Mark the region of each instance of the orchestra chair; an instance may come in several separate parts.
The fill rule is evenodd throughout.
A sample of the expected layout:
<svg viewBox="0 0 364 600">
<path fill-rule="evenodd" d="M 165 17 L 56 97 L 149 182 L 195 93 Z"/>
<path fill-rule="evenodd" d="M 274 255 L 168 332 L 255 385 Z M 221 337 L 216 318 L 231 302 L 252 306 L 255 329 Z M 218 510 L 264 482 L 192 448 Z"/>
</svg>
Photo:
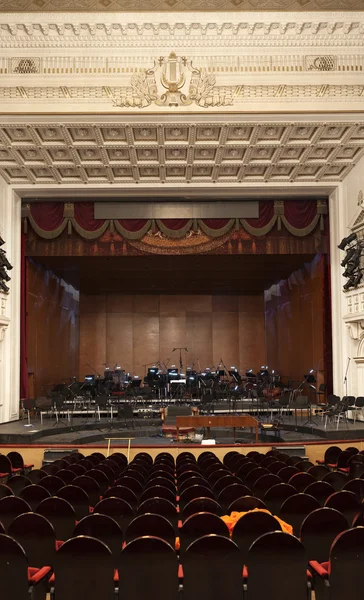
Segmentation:
<svg viewBox="0 0 364 600">
<path fill-rule="evenodd" d="M 18 475 L 22 472 L 22 468 L 17 467 L 13 467 L 11 462 L 10 460 L 6 455 L 0 454 L 0 479 L 6 479 L 6 480 L 12 476 L 13 475 Z M 7 481 L 3 481 L 4 484 Z"/>
<path fill-rule="evenodd" d="M 57 497 L 61 498 L 68 501 L 74 509 L 76 521 L 80 520 L 85 516 L 89 514 L 89 499 L 87 493 L 82 489 L 74 485 L 67 485 L 60 489 L 58 493 L 57 492 Z"/>
<path fill-rule="evenodd" d="M 274 485 L 267 490 L 264 495 L 263 500 L 269 511 L 274 515 L 278 515 L 282 504 L 286 499 L 296 494 L 297 492 L 295 488 L 291 485 L 286 483 L 281 482 L 275 485 Z"/>
<path fill-rule="evenodd" d="M 157 497 L 166 499 L 175 504 L 176 504 L 176 492 L 173 492 L 169 489 L 165 487 L 160 485 L 152 486 L 146 488 L 143 492 L 140 498 L 140 503 L 141 503 L 148 499 Z"/>
<path fill-rule="evenodd" d="M 339 456 L 337 461 L 337 465 L 336 469 L 344 473 L 348 473 L 350 472 L 349 461 L 356 455 L 358 455 L 358 449 L 353 447 L 352 448 L 348 448 L 342 452 Z"/>
<path fill-rule="evenodd" d="M 98 457 L 92 454 L 87 456 L 87 459 L 93 466 L 94 469 L 103 459 L 101 459 Z"/>
<path fill-rule="evenodd" d="M 149 487 L 156 486 L 162 486 L 167 488 L 176 495 L 176 484 L 166 477 L 153 476 L 155 477 L 150 478 L 145 485 L 145 489 L 148 489 Z"/>
<path fill-rule="evenodd" d="M 198 456 L 197 461 L 199 465 L 201 465 L 206 464 L 210 459 L 218 460 L 215 454 L 211 451 L 204 451 Z"/>
<path fill-rule="evenodd" d="M 192 452 L 186 451 L 179 453 L 176 459 L 176 465 L 178 465 L 178 463 L 182 461 L 186 458 L 188 458 L 194 461 L 196 461 L 196 459 Z"/>
<path fill-rule="evenodd" d="M 216 470 L 215 470 L 208 475 L 207 477 L 204 473 L 204 475 L 200 475 L 202 478 L 203 476 L 206 481 L 206 476 L 210 485 L 214 486 L 220 479 L 224 478 L 229 475 L 229 471 L 228 471 L 224 468 L 220 468 Z M 178 478 L 179 483 L 181 479 L 182 478 Z M 237 478 L 241 481 L 239 477 Z M 198 475 L 198 473 L 195 474 Z"/>
<path fill-rule="evenodd" d="M 309 474 L 313 476 L 316 481 L 322 481 L 323 477 L 328 473 L 330 472 L 330 470 L 327 466 L 323 465 L 318 465 L 311 467 L 308 471 Z"/>
<path fill-rule="evenodd" d="M 154 464 L 162 460 L 165 461 L 169 462 L 174 465 L 175 463 L 173 456 L 168 452 L 161 452 L 159 453 L 158 453 L 154 460 Z M 145 458 L 145 453 L 144 456 Z"/>
<path fill-rule="evenodd" d="M 304 520 L 301 526 L 300 533 L 300 539 L 306 550 L 309 560 L 314 560 L 320 563 L 329 560 L 330 549 L 333 542 L 340 533 L 348 528 L 348 522 L 342 513 L 337 510 L 332 508 L 325 507 L 314 510 Z"/>
<path fill-rule="evenodd" d="M 183 555 L 183 586 L 184 600 L 200 600 L 205 597 L 211 600 L 240 600 L 243 596 L 243 581 L 242 576 L 243 564 L 241 554 L 238 545 L 228 537 L 214 534 L 210 534 L 197 539 L 189 545 Z"/>
<path fill-rule="evenodd" d="M 14 496 L 7 496 L 0 499 L 0 521 L 4 527 L 5 531 L 7 532 L 10 525 L 16 517 L 24 513 L 32 512 L 29 504 L 22 499 L 18 497 Z"/>
<path fill-rule="evenodd" d="M 1 595 L 4 600 L 24 600 L 28 598 L 40 600 L 45 600 L 46 596 L 49 576 L 52 568 L 48 567 L 41 569 L 33 568 L 29 568 L 28 561 L 24 548 L 14 539 L 4 534 L 0 534 L 0 567 Z"/>
<path fill-rule="evenodd" d="M 175 475 L 171 472 L 160 469 L 154 470 L 154 469 L 149 473 L 151 474 L 147 477 L 146 484 L 147 485 L 149 481 L 158 478 L 168 479 L 171 483 L 175 484 Z"/>
<path fill-rule="evenodd" d="M 89 500 L 89 506 L 94 507 L 100 500 L 100 487 L 97 481 L 93 478 L 87 475 L 84 475 L 76 477 L 71 484 L 82 489 L 87 493 Z"/>
<path fill-rule="evenodd" d="M 81 536 L 67 540 L 57 551 L 54 562 L 55 584 L 55 597 L 59 600 L 78 600 L 82 599 L 93 600 L 115 600 L 115 590 L 113 578 L 114 574 L 114 561 L 110 549 L 101 541 L 91 537 Z"/>
<path fill-rule="evenodd" d="M 116 478 L 115 477 L 113 469 L 111 468 L 109 464 L 105 464 L 104 462 L 100 462 L 97 466 L 98 470 L 103 472 L 106 475 L 108 479 L 109 485 L 113 485 L 114 482 Z M 87 475 L 87 471 L 83 474 Z"/>
<path fill-rule="evenodd" d="M 221 464 L 221 462 L 218 462 L 210 464 L 209 465 L 203 472 L 203 475 L 208 479 L 211 474 L 218 470 L 226 470 L 226 474 L 228 475 L 232 475 L 232 472 L 226 466 Z"/>
<path fill-rule="evenodd" d="M 286 499 L 281 506 L 278 516 L 284 521 L 292 525 L 294 534 L 295 536 L 299 536 L 301 526 L 304 519 L 310 512 L 320 507 L 318 500 L 304 493 L 298 493 Z"/>
<path fill-rule="evenodd" d="M 139 515 L 147 513 L 152 513 L 157 514 L 163 516 L 169 520 L 172 524 L 175 529 L 177 528 L 177 512 L 176 505 L 169 501 L 163 498 L 150 498 L 139 504 L 137 511 L 138 516 Z"/>
<path fill-rule="evenodd" d="M 57 477 L 59 477 L 63 481 L 65 485 L 70 484 L 71 484 L 74 479 L 76 478 L 76 474 L 68 469 L 60 469 L 57 473 Z"/>
<path fill-rule="evenodd" d="M 271 463 L 268 467 L 269 472 L 273 474 L 277 474 L 278 475 L 281 470 L 287 466 L 286 463 L 280 460 L 278 460 L 273 463 Z"/>
<path fill-rule="evenodd" d="M 233 470 L 234 463 L 239 457 L 244 456 L 237 451 L 229 451 L 228 453 L 224 455 L 223 462 L 224 465 Z"/>
<path fill-rule="evenodd" d="M 86 468 L 81 465 L 77 463 L 73 463 L 69 465 L 68 470 L 74 473 L 76 477 L 77 476 L 80 476 L 85 474 L 86 472 Z"/>
<path fill-rule="evenodd" d="M 134 460 L 142 460 L 148 464 L 149 466 L 153 463 L 153 459 L 152 458 L 147 452 L 139 452 L 135 455 Z M 125 455 L 121 455 L 126 459 L 126 465 L 127 463 L 127 459 Z M 119 455 L 121 454 L 120 452 Z"/>
<path fill-rule="evenodd" d="M 272 456 L 265 456 L 265 458 L 261 461 L 260 466 L 263 468 L 268 468 L 269 471 L 269 466 L 275 462 L 279 461 L 278 460 L 278 459 Z"/>
<path fill-rule="evenodd" d="M 201 473 L 201 469 L 198 464 L 198 463 L 191 461 L 186 461 L 181 464 L 177 465 L 176 470 L 177 480 L 178 478 L 179 480 L 183 473 L 191 471 Z M 165 465 L 163 468 L 166 470 L 169 470 L 173 475 L 174 471 L 173 468 Z M 162 468 L 160 464 L 153 467 L 155 471 L 157 466 L 160 470 Z"/>
<path fill-rule="evenodd" d="M 120 452 L 113 452 L 109 457 L 116 461 L 122 467 L 126 468 L 128 464 L 128 460 L 126 455 Z M 152 460 L 150 456 L 148 454 L 144 453 L 139 453 L 148 465 L 152 464 Z M 93 456 L 96 456 L 101 461 L 106 457 L 101 453 L 95 452 L 97 453 L 93 453 Z M 137 454 L 135 458 L 136 459 L 139 455 Z"/>
<path fill-rule="evenodd" d="M 144 488 L 143 484 L 141 482 L 131 475 L 124 474 L 113 483 L 112 487 L 117 486 L 122 486 L 127 488 L 133 491 L 137 498 L 139 498 Z"/>
<path fill-rule="evenodd" d="M 251 511 L 257 508 L 260 509 L 267 509 L 266 504 L 262 500 L 258 498 L 253 496 L 247 495 L 234 500 L 228 508 L 227 513 L 229 516 L 233 512 L 244 512 Z"/>
<path fill-rule="evenodd" d="M 237 477 L 234 476 L 230 474 L 226 474 L 225 476 L 220 478 L 215 482 L 214 487 L 214 491 L 218 494 L 224 489 L 230 485 L 236 484 L 240 484 L 241 480 Z"/>
<path fill-rule="evenodd" d="M 357 397 L 353 404 L 348 407 L 354 414 L 353 415 L 353 423 L 355 426 L 357 411 L 361 411 L 363 415 L 364 401 L 364 396 L 360 396 L 362 397 Z"/>
<path fill-rule="evenodd" d="M 104 459 L 97 464 L 101 465 L 105 465 L 110 466 L 114 473 L 115 479 L 119 477 L 124 471 L 124 470 L 128 467 L 123 464 L 120 464 L 120 463 L 115 457 L 111 456 L 109 457 Z M 148 473 L 146 472 L 148 471 L 144 470 L 144 467 L 137 463 L 133 463 L 133 468 L 137 470 L 139 469 L 143 469 L 143 473 Z M 95 467 L 95 465 L 92 466 Z"/>
<path fill-rule="evenodd" d="M 244 461 L 243 465 L 236 471 L 236 475 L 244 484 L 248 474 L 253 470 L 257 468 L 257 464 L 251 460 L 247 459 L 249 460 Z"/>
<path fill-rule="evenodd" d="M 220 492 L 217 498 L 218 503 L 221 505 L 225 512 L 229 509 L 228 508 L 233 501 L 243 496 L 250 495 L 252 491 L 247 486 L 240 483 L 234 483 L 229 485 Z"/>
<path fill-rule="evenodd" d="M 145 600 L 146 594 L 152 598 L 163 598 L 163 600 L 178 600 L 178 562 L 174 547 L 161 538 L 153 536 L 142 536 L 131 541 L 124 547 L 119 557 L 118 572 L 120 583 L 120 597 L 130 600 Z"/>
<path fill-rule="evenodd" d="M 123 532 L 126 530 L 129 523 L 133 518 L 135 514 L 135 512 L 131 505 L 123 499 L 115 497 L 108 497 L 100 501 L 94 508 L 94 512 L 102 514 L 111 517 L 118 523 L 120 527 Z"/>
<path fill-rule="evenodd" d="M 335 492 L 335 491 L 331 484 L 324 481 L 316 481 L 307 486 L 303 493 L 313 496 L 319 503 L 321 507 L 323 507 L 328 497 Z"/>
<path fill-rule="evenodd" d="M 196 474 L 196 476 L 192 476 L 187 479 L 186 479 L 180 484 L 178 486 L 179 495 L 186 489 L 193 486 L 194 485 L 201 485 L 205 486 L 209 488 L 211 487 L 208 481 L 201 476 Z"/>
<path fill-rule="evenodd" d="M 37 514 L 41 515 L 46 518 L 52 525 L 55 531 L 57 541 L 65 541 L 72 537 L 76 521 L 76 512 L 70 502 L 62 498 L 56 497 L 49 497 L 40 502 L 36 509 Z"/>
<path fill-rule="evenodd" d="M 138 504 L 138 500 L 136 495 L 131 489 L 121 485 L 116 485 L 111 487 L 107 490 L 103 496 L 103 498 L 108 498 L 113 497 L 120 498 L 126 501 L 132 507 L 135 512 Z"/>
<path fill-rule="evenodd" d="M 175 547 L 175 531 L 170 521 L 163 516 L 151 513 L 145 513 L 134 518 L 129 524 L 125 533 L 125 542 L 128 543 L 135 539 L 145 536 L 149 536 L 158 537 L 164 540 L 173 547 Z"/>
<path fill-rule="evenodd" d="M 343 514 L 349 524 L 351 524 L 354 518 L 359 511 L 362 507 L 361 502 L 354 492 L 346 490 L 342 490 L 335 493 L 328 497 L 325 503 L 325 507 L 333 508 L 337 510 Z"/>
<path fill-rule="evenodd" d="M 32 512 L 22 514 L 15 518 L 8 528 L 8 535 L 17 541 L 24 549 L 27 556 L 30 567 L 41 568 L 47 566 L 53 568 L 56 549 L 56 536 L 55 531 L 51 523 L 43 516 Z"/>
<path fill-rule="evenodd" d="M 229 469 L 236 475 L 244 464 L 253 462 L 248 458 L 242 455 L 238 455 L 238 457 L 233 459 L 232 465 L 233 469 Z"/>
<path fill-rule="evenodd" d="M 268 470 L 261 467 L 257 467 L 249 472 L 245 479 L 245 480 L 244 484 L 253 489 L 255 483 L 258 479 L 264 475 L 269 474 Z"/>
<path fill-rule="evenodd" d="M 116 480 L 121 476 L 127 476 L 132 477 L 138 481 L 141 485 L 143 488 L 146 480 L 146 475 L 145 475 L 143 467 L 139 467 L 141 466 L 136 464 L 131 463 L 123 472 L 123 473 L 119 475 L 120 476 L 115 479 Z"/>
<path fill-rule="evenodd" d="M 342 490 L 347 490 L 355 493 L 358 498 L 359 498 L 361 502 L 364 500 L 364 480 L 359 478 L 354 478 L 356 479 L 349 480 L 345 485 Z"/>
<path fill-rule="evenodd" d="M 310 468 L 315 466 L 313 463 L 307 460 L 302 460 L 294 465 L 298 468 L 300 472 L 307 472 L 311 469 Z"/>
<path fill-rule="evenodd" d="M 325 458 L 316 460 L 316 463 L 321 465 L 322 464 L 330 468 L 330 469 L 335 468 L 336 468 L 337 464 L 337 460 L 339 456 L 342 451 L 340 447 L 336 446 L 330 446 L 325 452 L 324 457 Z"/>
<path fill-rule="evenodd" d="M 263 534 L 273 531 L 282 531 L 281 526 L 275 517 L 267 513 L 259 512 L 249 512 L 242 516 L 235 524 L 233 530 L 232 538 L 238 546 L 242 555 L 243 564 L 246 564 L 248 551 L 253 542 L 259 538 Z"/>
<path fill-rule="evenodd" d="M 33 469 L 27 474 L 27 478 L 31 481 L 32 484 L 39 484 L 41 479 L 45 476 L 45 473 L 40 469 Z"/>
<path fill-rule="evenodd" d="M 40 503 L 45 499 L 51 497 L 49 492 L 44 488 L 40 485 L 32 484 L 31 485 L 23 488 L 18 496 L 28 503 L 32 511 L 35 512 Z"/>
<path fill-rule="evenodd" d="M 85 517 L 76 524 L 72 537 L 83 535 L 95 538 L 103 542 L 111 551 L 114 560 L 115 568 L 122 548 L 123 538 L 123 533 L 118 523 L 112 517 L 102 514 L 94 513 Z"/>
<path fill-rule="evenodd" d="M 31 482 L 26 476 L 22 475 L 15 475 L 8 478 L 7 483 L 6 485 L 11 488 L 15 496 L 19 496 L 22 489 L 33 484 Z"/>
<path fill-rule="evenodd" d="M 314 587 L 317 600 L 325 600 L 329 597 L 332 600 L 359 600 L 362 596 L 363 582 L 362 567 L 364 560 L 364 527 L 355 527 L 339 534 L 331 546 L 329 563 L 325 563 L 321 564 L 316 561 L 310 561 L 310 566 L 314 574 Z"/>
<path fill-rule="evenodd" d="M 13 496 L 14 494 L 10 487 L 4 484 L 0 484 L 0 499 L 7 496 Z"/>
<path fill-rule="evenodd" d="M 214 499 L 214 495 L 210 488 L 205 485 L 196 484 L 184 490 L 180 495 L 179 504 L 182 511 L 188 502 L 195 498 L 204 497 L 209 497 Z"/>
<path fill-rule="evenodd" d="M 255 496 L 263 500 L 266 492 L 272 487 L 281 483 L 283 483 L 279 476 L 270 473 L 263 475 L 256 480 L 253 488 L 253 492 Z"/>
<path fill-rule="evenodd" d="M 295 466 L 302 461 L 302 457 L 301 456 L 293 455 L 288 458 L 287 463 L 286 461 L 287 466 Z"/>
<path fill-rule="evenodd" d="M 182 511 L 182 518 L 185 520 L 190 516 L 196 513 L 201 512 L 207 512 L 222 516 L 225 512 L 219 503 L 215 500 L 211 498 L 207 497 L 198 497 L 200 498 L 195 498 L 186 504 Z"/>
<path fill-rule="evenodd" d="M 323 477 L 322 481 L 324 481 L 330 483 L 335 490 L 336 491 L 341 491 L 344 486 L 348 481 L 349 480 L 348 475 L 339 471 L 333 471 L 328 473 Z"/>
<path fill-rule="evenodd" d="M 293 476 L 300 473 L 299 469 L 294 466 L 289 466 L 285 465 L 283 468 L 276 473 L 282 480 L 283 482 L 288 483 Z"/>
<path fill-rule="evenodd" d="M 294 475 L 289 479 L 288 483 L 294 487 L 297 491 L 298 492 L 303 492 L 308 485 L 315 482 L 315 478 L 309 473 L 303 473 L 299 472 Z"/>
<path fill-rule="evenodd" d="M 84 467 L 86 470 L 86 472 L 92 469 L 93 467 L 93 466 L 92 462 L 88 460 L 88 457 L 84 457 L 77 462 L 78 465 Z M 103 460 L 102 462 L 104 462 Z"/>
<path fill-rule="evenodd" d="M 11 463 L 13 469 L 20 469 L 21 474 L 26 475 L 33 469 L 34 465 L 32 464 L 25 464 L 23 458 L 20 453 L 15 451 L 10 451 L 7 455 Z"/>
<path fill-rule="evenodd" d="M 246 563 L 248 572 L 247 593 L 248 600 L 261 600 L 269 597 L 270 600 L 307 600 L 309 593 L 307 578 L 307 555 L 303 544 L 295 537 L 280 530 L 263 534 L 253 543 L 248 552 Z"/>
<path fill-rule="evenodd" d="M 56 463 L 51 463 L 42 466 L 42 473 L 44 473 L 49 476 L 50 475 L 56 475 L 60 468 Z"/>
<path fill-rule="evenodd" d="M 57 493 L 60 489 L 64 487 L 64 483 L 61 478 L 60 478 L 55 475 L 49 475 L 41 479 L 41 486 L 48 490 L 51 495 L 57 495 Z"/>
<path fill-rule="evenodd" d="M 184 521 L 179 531 L 180 539 L 180 545 L 181 553 L 184 553 L 188 546 L 196 540 L 206 535 L 213 534 L 219 535 L 225 537 L 230 537 L 229 530 L 226 524 L 220 517 L 215 514 L 207 512 L 201 512 L 190 516 Z"/>
</svg>

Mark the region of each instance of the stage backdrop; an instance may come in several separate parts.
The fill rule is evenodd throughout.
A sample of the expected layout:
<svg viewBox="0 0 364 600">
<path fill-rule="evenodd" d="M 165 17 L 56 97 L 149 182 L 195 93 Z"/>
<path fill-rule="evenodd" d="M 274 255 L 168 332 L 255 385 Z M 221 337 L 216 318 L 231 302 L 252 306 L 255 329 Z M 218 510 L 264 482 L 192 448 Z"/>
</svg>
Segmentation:
<svg viewBox="0 0 364 600">
<path fill-rule="evenodd" d="M 330 369 L 327 363 L 330 359 L 331 349 L 327 347 L 327 333 L 326 329 L 329 325 L 325 311 L 325 295 L 328 291 L 324 281 L 326 256 L 319 255 L 310 263 L 305 264 L 303 268 L 293 273 L 287 280 L 283 280 L 265 292 L 265 306 L 267 357 L 269 367 L 282 375 L 291 376 L 298 386 L 310 369 L 314 369 L 318 384 L 325 382 L 328 386 L 328 392 L 331 387 Z"/>
<path fill-rule="evenodd" d="M 188 353 L 183 352 L 183 367 L 194 364 L 196 369 L 216 366 L 222 358 L 227 367 L 238 366 L 242 369 L 259 366 L 265 363 L 266 358 L 264 328 L 264 295 L 254 296 L 168 295 L 124 295 L 120 294 L 80 295 L 80 377 L 92 371 L 85 363 L 90 363 L 99 373 L 103 373 L 106 363 L 111 369 L 117 363 L 123 368 L 142 377 L 145 371 L 144 364 L 159 360 L 179 365 L 179 352 L 172 352 L 173 347 L 188 347 Z"/>
<path fill-rule="evenodd" d="M 28 259 L 27 273 L 28 347 L 28 373 L 34 373 L 34 390 L 36 396 L 46 395 L 46 391 L 51 390 L 53 384 L 61 382 L 65 378 L 78 375 L 79 352 L 79 294 L 76 290 L 53 273 Z"/>
</svg>

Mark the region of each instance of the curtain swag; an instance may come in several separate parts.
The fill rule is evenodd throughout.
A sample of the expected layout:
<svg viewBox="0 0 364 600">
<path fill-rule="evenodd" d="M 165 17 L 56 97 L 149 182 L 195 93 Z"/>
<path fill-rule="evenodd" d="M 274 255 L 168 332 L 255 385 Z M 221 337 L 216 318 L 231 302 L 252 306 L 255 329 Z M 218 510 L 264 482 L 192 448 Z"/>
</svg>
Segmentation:
<svg viewBox="0 0 364 600">
<path fill-rule="evenodd" d="M 37 235 L 45 239 L 53 239 L 61 235 L 66 228 L 69 236 L 75 231 L 83 238 L 89 240 L 94 240 L 102 236 L 106 231 L 117 232 L 125 239 L 134 240 L 142 239 L 146 235 L 161 234 L 168 238 L 179 240 L 191 232 L 196 234 L 200 231 L 210 237 L 215 238 L 225 235 L 229 232 L 242 228 L 253 236 L 264 236 L 274 229 L 281 230 L 283 226 L 288 232 L 297 237 L 304 237 L 311 233 L 319 226 L 320 230 L 324 231 L 324 217 L 327 213 L 327 206 L 325 201 L 319 200 L 280 200 L 276 201 L 259 201 L 259 217 L 248 219 L 148 219 L 126 219 L 98 220 L 94 219 L 94 206 L 92 202 L 73 203 L 51 202 L 37 202 L 23 205 L 22 210 L 23 229 L 26 234 L 29 225 Z"/>
</svg>

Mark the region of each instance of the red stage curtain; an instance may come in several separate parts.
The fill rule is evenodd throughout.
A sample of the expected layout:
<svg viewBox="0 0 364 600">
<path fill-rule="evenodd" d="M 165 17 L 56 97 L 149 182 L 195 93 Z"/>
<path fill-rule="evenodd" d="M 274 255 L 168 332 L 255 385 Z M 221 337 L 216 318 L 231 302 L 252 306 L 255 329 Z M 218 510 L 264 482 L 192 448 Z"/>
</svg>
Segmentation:
<svg viewBox="0 0 364 600">
<path fill-rule="evenodd" d="M 223 228 L 228 224 L 231 219 L 229 218 L 222 218 L 218 219 L 202 219 L 203 223 L 209 228 L 211 229 L 218 230 Z"/>
<path fill-rule="evenodd" d="M 266 226 L 274 216 L 274 203 L 272 200 L 264 201 L 260 200 L 259 203 L 259 218 L 246 218 L 245 221 L 252 227 L 256 228 L 260 228 Z"/>
<path fill-rule="evenodd" d="M 290 225 L 296 228 L 303 229 L 310 225 L 315 218 L 317 214 L 317 200 L 284 200 L 284 215 Z"/>
<path fill-rule="evenodd" d="M 95 231 L 103 225 L 105 221 L 104 219 L 94 219 L 94 202 L 75 202 L 74 207 L 74 216 L 77 223 L 81 228 L 87 231 Z"/>
<path fill-rule="evenodd" d="M 46 231 L 52 231 L 61 226 L 64 220 L 63 214 L 64 208 L 64 202 L 39 202 L 30 204 L 30 212 L 37 226 Z"/>
<path fill-rule="evenodd" d="M 145 227 L 149 220 L 145 219 L 119 219 L 118 222 L 122 228 L 123 227 L 126 230 L 130 232 L 136 232 L 140 231 L 143 227 Z"/>
<path fill-rule="evenodd" d="M 27 260 L 25 256 L 25 249 L 26 237 L 24 233 L 22 233 L 21 238 L 21 294 L 20 317 L 20 398 L 24 399 L 28 398 L 28 381 L 27 358 Z"/>
<path fill-rule="evenodd" d="M 182 229 L 188 224 L 189 220 L 190 219 L 161 219 L 160 222 L 167 228 L 174 231 L 178 231 Z"/>
</svg>

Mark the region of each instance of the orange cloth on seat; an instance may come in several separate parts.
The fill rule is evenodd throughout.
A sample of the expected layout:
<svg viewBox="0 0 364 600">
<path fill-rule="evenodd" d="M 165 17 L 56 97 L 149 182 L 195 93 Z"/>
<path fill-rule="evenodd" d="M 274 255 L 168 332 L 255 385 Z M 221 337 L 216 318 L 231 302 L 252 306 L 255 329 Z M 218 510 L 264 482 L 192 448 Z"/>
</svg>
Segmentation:
<svg viewBox="0 0 364 600">
<path fill-rule="evenodd" d="M 271 514 L 269 510 L 263 509 L 258 509 L 256 508 L 251 511 L 243 512 L 239 512 L 233 511 L 229 517 L 229 515 L 225 515 L 221 517 L 226 524 L 228 528 L 231 535 L 235 525 L 238 520 L 248 512 L 263 512 Z M 280 519 L 277 516 L 273 515 L 274 517 L 279 523 L 281 525 L 282 531 L 293 535 L 293 527 Z"/>
</svg>

